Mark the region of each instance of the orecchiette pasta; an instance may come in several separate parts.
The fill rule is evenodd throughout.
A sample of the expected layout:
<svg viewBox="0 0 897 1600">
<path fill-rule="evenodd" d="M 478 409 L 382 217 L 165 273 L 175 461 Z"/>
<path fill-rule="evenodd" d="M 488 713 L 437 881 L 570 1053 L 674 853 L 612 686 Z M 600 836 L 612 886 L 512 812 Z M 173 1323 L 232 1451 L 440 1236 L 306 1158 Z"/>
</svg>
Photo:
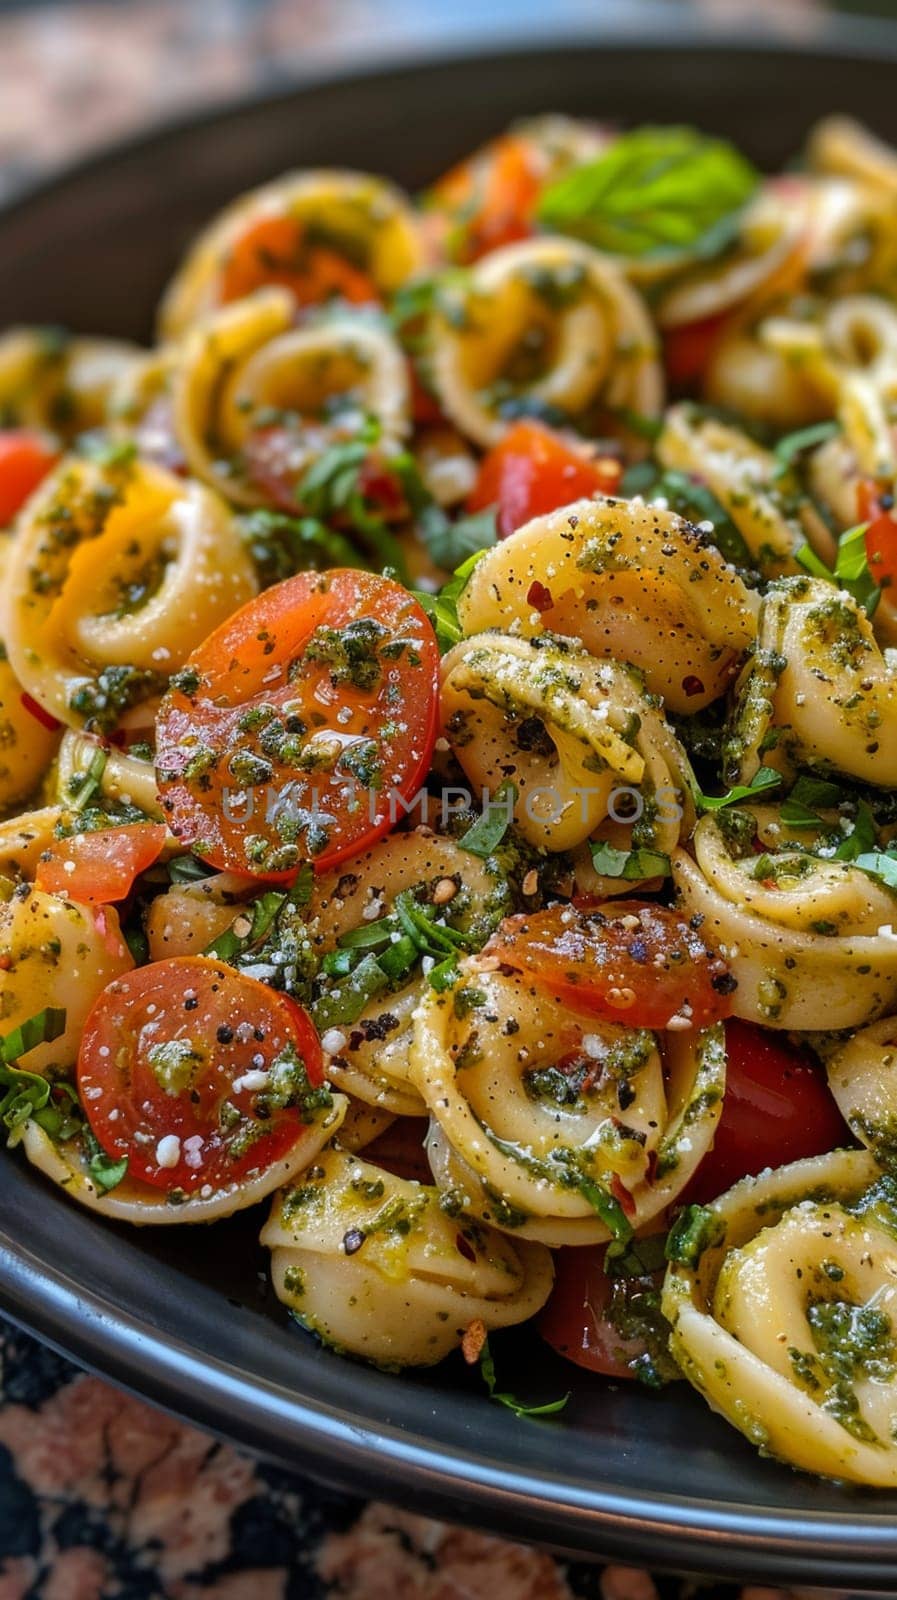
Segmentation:
<svg viewBox="0 0 897 1600">
<path fill-rule="evenodd" d="M 284 176 L 237 199 L 195 242 L 166 294 L 160 313 L 160 332 L 166 340 L 181 336 L 200 316 L 229 300 L 238 298 L 265 283 L 283 283 L 296 291 L 322 277 L 332 293 L 360 299 L 369 285 L 369 298 L 391 294 L 424 264 L 417 220 L 401 191 L 384 180 L 357 172 L 318 170 Z"/>
<path fill-rule="evenodd" d="M 489 1330 L 524 1321 L 539 1309 L 549 1294 L 553 1275 L 550 1253 L 537 1244 L 509 1240 L 467 1218 L 453 1218 L 441 1207 L 438 1190 L 402 1180 L 352 1154 L 330 1148 L 301 1184 L 281 1190 L 260 1238 L 272 1252 L 272 1276 L 276 1293 L 300 1321 L 330 1343 L 388 1367 L 435 1364 L 460 1343 L 464 1330 L 477 1320 Z"/>
<path fill-rule="evenodd" d="M 715 1408 L 766 1452 L 814 1473 L 889 1488 L 897 1484 L 897 1338 L 897 1254 L 892 1207 L 876 1185 L 879 1170 L 866 1152 L 840 1151 L 743 1180 L 707 1210 L 698 1258 L 669 1266 L 662 1307 L 673 1328 L 672 1350 L 685 1375 Z"/>
<path fill-rule="evenodd" d="M 416 1014 L 410 1073 L 434 1120 L 429 1156 L 441 1186 L 457 1190 L 465 1207 L 495 1226 L 553 1245 L 596 1243 L 612 1236 L 615 1211 L 637 1228 L 649 1222 L 674 1200 L 711 1144 L 725 1086 L 725 1055 L 720 1030 L 676 1032 L 663 1037 L 575 1012 L 521 976 L 506 977 L 473 961 L 463 969 L 460 983 L 449 993 L 427 995 Z"/>
<path fill-rule="evenodd" d="M 807 830 L 788 833 L 772 807 L 750 807 L 726 825 L 724 814 L 703 816 L 695 830 L 689 850 L 677 849 L 672 858 L 673 877 L 686 915 L 702 917 L 709 935 L 719 943 L 739 984 L 733 998 L 735 1014 L 772 1028 L 811 1029 L 819 1022 L 819 996 L 824 993 L 826 1025 L 833 1030 L 857 1026 L 897 1004 L 897 943 L 890 928 L 896 910 L 893 893 L 851 862 L 813 854 L 807 848 Z"/>
<path fill-rule="evenodd" d="M 491 253 L 473 270 L 467 283 L 447 290 L 436 310 L 431 333 L 430 370 L 443 409 L 464 435 L 483 447 L 498 443 L 521 406 L 540 407 L 569 420 L 596 418 L 588 432 L 625 431 L 625 411 L 632 410 L 654 417 L 662 404 L 663 386 L 655 333 L 640 298 L 611 261 L 579 243 L 554 238 L 525 241 Z"/>
<path fill-rule="evenodd" d="M 207 488 L 138 462 L 108 467 L 68 457 L 35 496 L 17 528 L 11 552 L 3 629 L 11 666 L 27 691 L 49 712 L 70 726 L 115 727 L 127 706 L 155 692 L 205 634 L 256 591 L 252 566 L 224 503 Z"/>
<path fill-rule="evenodd" d="M 581 501 L 528 524 L 486 554 L 475 567 L 458 603 L 459 620 L 466 635 L 497 627 L 535 638 L 545 631 L 578 638 L 593 656 L 631 663 L 644 673 L 646 687 L 675 712 L 696 712 L 726 690 L 755 634 L 754 610 L 748 590 L 704 535 L 674 513 L 641 503 L 609 500 Z"/>
</svg>

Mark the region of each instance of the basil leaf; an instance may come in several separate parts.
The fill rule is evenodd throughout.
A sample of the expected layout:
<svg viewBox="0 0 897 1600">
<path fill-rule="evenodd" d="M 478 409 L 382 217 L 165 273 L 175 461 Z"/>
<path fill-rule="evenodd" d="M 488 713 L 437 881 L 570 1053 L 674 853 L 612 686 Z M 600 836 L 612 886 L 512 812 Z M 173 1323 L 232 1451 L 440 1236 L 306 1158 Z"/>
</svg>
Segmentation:
<svg viewBox="0 0 897 1600">
<path fill-rule="evenodd" d="M 171 883 L 188 883 L 202 880 L 214 874 L 215 870 L 191 854 L 184 854 L 170 859 L 168 863 L 168 875 Z"/>
<path fill-rule="evenodd" d="M 871 809 L 865 801 L 858 804 L 856 817 L 851 830 L 838 846 L 834 853 L 834 859 L 855 863 L 860 855 L 869 854 L 875 852 L 875 826 Z"/>
<path fill-rule="evenodd" d="M 356 1021 L 371 999 L 388 987 L 389 979 L 375 955 L 369 953 L 346 978 L 340 979 L 338 987 L 322 994 L 310 1007 L 312 1016 L 319 1033 L 326 1032 L 327 1028 L 351 1024 Z"/>
<path fill-rule="evenodd" d="M 490 799 L 485 810 L 458 841 L 460 848 L 481 858 L 489 857 L 502 841 L 512 823 L 518 791 L 515 783 L 511 780 L 503 780 Z"/>
<path fill-rule="evenodd" d="M 720 1241 L 724 1232 L 724 1224 L 708 1207 L 692 1204 L 685 1207 L 676 1219 L 667 1237 L 665 1252 L 667 1261 L 694 1267 L 705 1250 Z"/>
<path fill-rule="evenodd" d="M 733 234 L 737 215 L 756 189 L 759 179 L 754 167 L 731 145 L 687 127 L 643 127 L 621 136 L 602 155 L 568 173 L 546 189 L 538 206 L 538 220 L 548 228 L 573 235 L 601 250 L 630 257 L 659 258 L 686 253 L 710 254 L 720 250 Z"/>
<path fill-rule="evenodd" d="M 82 811 L 90 799 L 98 792 L 107 762 L 107 752 L 100 746 L 94 753 L 85 772 L 73 774 L 69 781 L 68 788 L 69 795 L 75 790 L 74 797 L 70 803 L 69 809 L 77 813 Z"/>
<path fill-rule="evenodd" d="M 804 543 L 795 553 L 795 559 L 808 572 L 847 591 L 858 605 L 862 606 L 869 617 L 873 616 L 880 599 L 881 591 L 869 570 L 865 547 L 865 534 L 869 524 L 863 523 L 845 531 L 840 535 L 834 569 L 829 569 L 808 543 Z"/>
<path fill-rule="evenodd" d="M 489 1398 L 502 1405 L 520 1417 L 535 1417 L 556 1415 L 564 1409 L 570 1400 L 570 1392 L 558 1400 L 541 1404 L 528 1404 L 517 1399 L 511 1393 L 497 1390 L 497 1382 L 494 1363 L 487 1338 L 483 1345 L 480 1357 L 480 1372 L 487 1389 Z"/>
<path fill-rule="evenodd" d="M 475 566 L 486 552 L 481 549 L 468 557 L 455 571 L 452 577 L 437 594 L 419 590 L 411 591 L 433 624 L 440 650 L 444 653 L 462 638 L 462 633 L 457 612 L 457 602 Z"/>
<path fill-rule="evenodd" d="M 824 826 L 824 822 L 814 808 L 831 808 L 844 799 L 844 791 L 838 784 L 804 775 L 799 777 L 786 799 L 781 804 L 780 819 L 795 828 Z"/>
<path fill-rule="evenodd" d="M 781 784 L 782 778 L 779 772 L 765 766 L 760 768 L 748 785 L 738 785 L 733 787 L 723 796 L 708 796 L 697 787 L 695 793 L 695 803 L 701 812 L 715 812 L 742 801 L 751 799 Z"/>
<path fill-rule="evenodd" d="M 441 508 L 434 503 L 423 513 L 418 525 L 423 542 L 434 564 L 451 571 L 471 556 L 482 552 L 497 543 L 496 513 L 494 507 L 452 521 Z"/>
<path fill-rule="evenodd" d="M 630 880 L 671 876 L 670 859 L 664 854 L 646 849 L 635 849 L 627 852 L 618 849 L 608 843 L 599 841 L 589 843 L 595 872 L 605 876 Z"/>
<path fill-rule="evenodd" d="M 783 468 L 789 468 L 801 453 L 827 441 L 840 432 L 840 423 L 830 420 L 811 425 L 792 432 L 781 438 L 774 448 L 775 457 Z"/>
<path fill-rule="evenodd" d="M 7 1064 L 17 1061 L 40 1044 L 53 1041 L 64 1033 L 66 1025 L 66 1011 L 62 1008 L 49 1007 L 27 1019 L 0 1040 L 0 1061 Z"/>
<path fill-rule="evenodd" d="M 877 877 L 889 887 L 897 889 L 897 854 L 884 851 L 873 851 L 860 853 L 855 859 L 855 865 L 872 876 Z"/>
<path fill-rule="evenodd" d="M 128 1157 L 118 1159 L 111 1157 L 104 1151 L 86 1121 L 81 1133 L 88 1156 L 87 1170 L 90 1177 L 98 1187 L 108 1193 L 122 1182 L 128 1171 Z"/>
<path fill-rule="evenodd" d="M 709 536 L 726 560 L 738 567 L 751 568 L 753 559 L 738 528 L 720 503 L 707 487 L 684 473 L 669 469 L 656 479 L 646 496 L 651 502 L 664 498 L 670 508 L 694 523 L 710 522 L 713 530 Z"/>
</svg>

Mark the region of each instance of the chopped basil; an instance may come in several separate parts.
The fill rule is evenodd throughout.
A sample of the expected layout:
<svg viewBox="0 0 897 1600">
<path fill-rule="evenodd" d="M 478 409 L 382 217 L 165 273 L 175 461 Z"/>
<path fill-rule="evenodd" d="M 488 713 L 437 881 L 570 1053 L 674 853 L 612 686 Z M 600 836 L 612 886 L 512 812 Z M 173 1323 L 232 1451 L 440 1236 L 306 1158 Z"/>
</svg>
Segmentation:
<svg viewBox="0 0 897 1600">
<path fill-rule="evenodd" d="M 696 1265 L 704 1250 L 720 1242 L 724 1231 L 723 1223 L 709 1208 L 693 1204 L 684 1208 L 676 1219 L 667 1237 L 665 1251 L 666 1259 L 670 1262 L 692 1266 Z"/>
<path fill-rule="evenodd" d="M 262 587 L 267 587 L 305 570 L 321 570 L 336 566 L 359 566 L 361 562 L 359 551 L 348 538 L 314 517 L 292 517 L 280 512 L 260 508 L 239 518 L 241 533 L 258 573 Z"/>
<path fill-rule="evenodd" d="M 834 852 L 835 859 L 847 862 L 857 862 L 859 857 L 874 852 L 876 843 L 874 819 L 869 805 L 864 801 L 859 801 L 857 808 L 856 817 L 850 831 L 842 840 Z"/>
<path fill-rule="evenodd" d="M 795 552 L 795 559 L 812 575 L 847 591 L 859 606 L 863 607 L 869 617 L 873 616 L 882 593 L 869 570 L 865 546 L 865 535 L 868 525 L 864 522 L 840 534 L 834 568 L 830 570 L 807 542 Z"/>
<path fill-rule="evenodd" d="M 593 867 L 599 875 L 630 880 L 640 880 L 671 876 L 670 859 L 662 853 L 640 848 L 624 851 L 602 841 L 591 841 L 590 846 Z"/>
<path fill-rule="evenodd" d="M 824 826 L 823 821 L 815 808 L 830 808 L 839 804 L 845 797 L 845 791 L 837 784 L 803 774 L 797 780 L 780 808 L 780 819 L 793 828 Z"/>
<path fill-rule="evenodd" d="M 855 865 L 872 876 L 877 877 L 888 887 L 897 889 L 897 854 L 885 851 L 872 851 L 859 854 L 855 859 Z"/>
<path fill-rule="evenodd" d="M 727 142 L 702 135 L 689 127 L 643 127 L 620 136 L 604 153 L 566 174 L 544 191 L 537 211 L 540 222 L 549 229 L 571 234 L 606 252 L 640 258 L 661 258 L 686 252 L 708 255 L 718 252 L 733 237 L 738 214 L 757 188 L 758 175 L 749 162 Z"/>
<path fill-rule="evenodd" d="M 787 434 L 779 440 L 774 449 L 777 460 L 783 468 L 790 468 L 797 457 L 806 451 L 826 442 L 840 432 L 840 425 L 833 419 L 808 426 Z"/>
<path fill-rule="evenodd" d="M 698 787 L 695 791 L 695 802 L 700 811 L 715 812 L 745 800 L 749 800 L 781 784 L 782 779 L 781 774 L 773 769 L 762 766 L 748 785 L 735 785 L 724 796 L 707 796 Z"/>
<path fill-rule="evenodd" d="M 497 1390 L 497 1383 L 494 1362 L 487 1337 L 483 1345 L 480 1356 L 480 1372 L 491 1400 L 506 1407 L 519 1417 L 535 1417 L 556 1415 L 563 1411 L 570 1399 L 570 1392 L 557 1400 L 540 1404 L 530 1404 L 520 1401 L 511 1393 Z"/>
<path fill-rule="evenodd" d="M 461 837 L 458 841 L 460 848 L 481 858 L 488 858 L 501 843 L 512 823 L 518 791 L 515 782 L 506 779 L 497 788 L 483 813 Z"/>
<path fill-rule="evenodd" d="M 66 1025 L 66 1011 L 62 1008 L 48 1007 L 24 1021 L 0 1040 L 0 1061 L 7 1065 L 15 1062 L 42 1043 L 52 1042 L 64 1033 Z"/>
<path fill-rule="evenodd" d="M 455 571 L 452 577 L 437 594 L 417 590 L 412 591 L 433 625 L 440 649 L 444 653 L 460 640 L 462 633 L 457 612 L 457 602 L 467 583 L 474 568 L 486 551 L 480 550 L 470 556 Z"/>
</svg>

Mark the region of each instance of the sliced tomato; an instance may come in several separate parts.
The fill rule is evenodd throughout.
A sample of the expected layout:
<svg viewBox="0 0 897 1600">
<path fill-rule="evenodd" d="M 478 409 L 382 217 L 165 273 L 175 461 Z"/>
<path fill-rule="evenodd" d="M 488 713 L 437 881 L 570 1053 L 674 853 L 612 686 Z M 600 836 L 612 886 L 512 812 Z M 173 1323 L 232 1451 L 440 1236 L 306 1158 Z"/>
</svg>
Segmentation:
<svg viewBox="0 0 897 1600">
<path fill-rule="evenodd" d="M 606 457 L 594 458 L 570 443 L 560 434 L 538 421 L 525 419 L 515 424 L 500 443 L 483 458 L 475 486 L 468 500 L 469 511 L 480 511 L 492 505 L 497 506 L 497 528 L 499 537 L 506 538 L 533 517 L 550 512 L 577 499 L 615 493 L 619 485 L 622 468 L 616 460 Z"/>
<path fill-rule="evenodd" d="M 280 215 L 263 217 L 251 225 L 235 243 L 222 269 L 218 297 L 222 304 L 239 299 L 266 285 L 277 284 L 289 289 L 301 305 L 317 304 L 332 298 L 339 298 L 357 304 L 377 302 L 379 296 L 371 277 L 330 246 L 316 242 L 307 237 L 300 219 Z"/>
<path fill-rule="evenodd" d="M 531 142 L 512 133 L 502 136 L 467 160 L 450 170 L 429 192 L 430 205 L 449 219 L 441 242 L 455 260 L 470 264 L 488 251 L 529 236 L 532 232 L 536 208 L 543 182 L 541 155 Z"/>
<path fill-rule="evenodd" d="M 897 522 L 893 495 L 872 480 L 862 480 L 858 489 L 858 514 L 860 521 L 868 524 L 864 537 L 866 556 L 870 571 L 876 584 L 886 589 L 892 588 L 897 580 Z M 888 595 L 890 605 L 897 603 L 897 597 Z"/>
<path fill-rule="evenodd" d="M 649 1355 L 645 1339 L 632 1331 L 638 1320 L 639 1299 L 655 1298 L 663 1276 L 662 1270 L 638 1279 L 636 1283 L 613 1282 L 605 1268 L 605 1247 L 567 1247 L 554 1251 L 555 1277 L 551 1295 L 539 1318 L 539 1333 L 556 1352 L 579 1366 L 620 1380 L 638 1376 L 638 1366 Z"/>
<path fill-rule="evenodd" d="M 163 850 L 167 830 L 163 824 L 138 823 L 89 832 L 54 841 L 40 857 L 35 875 L 36 887 L 50 893 L 64 894 L 78 902 L 102 904 L 123 900 L 129 893 L 137 876 L 153 864 Z"/>
<path fill-rule="evenodd" d="M 285 1157 L 302 1136 L 324 1083 L 321 1047 L 311 1019 L 297 1003 L 225 965 L 202 957 L 182 957 L 146 965 L 109 984 L 92 1008 L 84 1028 L 77 1069 L 78 1090 L 90 1127 L 105 1153 L 115 1159 L 128 1158 L 130 1175 L 160 1188 L 190 1193 L 208 1184 L 215 1190 L 233 1184 Z"/>
<path fill-rule="evenodd" d="M 215 866 L 258 877 L 290 878 L 304 859 L 327 868 L 361 851 L 389 830 L 426 777 L 437 731 L 439 653 L 433 629 L 417 601 L 399 583 L 372 573 L 338 568 L 325 573 L 302 573 L 273 587 L 241 609 L 196 650 L 162 702 L 157 722 L 157 781 L 171 830 Z"/>
<path fill-rule="evenodd" d="M 705 372 L 714 348 L 730 315 L 728 311 L 665 330 L 663 337 L 664 366 L 671 385 L 678 389 L 690 389 L 698 385 Z"/>
<path fill-rule="evenodd" d="M 617 1022 L 649 1029 L 666 1028 L 675 1017 L 678 1026 L 703 1027 L 730 1014 L 736 983 L 722 958 L 708 947 L 698 931 L 671 910 L 646 902 L 608 901 L 603 912 L 585 913 L 570 905 L 506 918 L 484 948 L 484 954 L 532 977 L 567 1004 Z"/>
<path fill-rule="evenodd" d="M 38 431 L 29 429 L 0 430 L 0 527 L 4 527 L 14 519 L 21 507 L 58 460 L 59 453 L 52 441 Z"/>
<path fill-rule="evenodd" d="M 716 1198 L 741 1178 L 803 1158 L 822 1154 L 854 1142 L 829 1090 L 824 1073 L 808 1051 L 794 1046 L 780 1034 L 732 1017 L 725 1024 L 727 1051 L 726 1091 L 712 1149 L 705 1157 L 681 1199 L 702 1203 Z"/>
</svg>

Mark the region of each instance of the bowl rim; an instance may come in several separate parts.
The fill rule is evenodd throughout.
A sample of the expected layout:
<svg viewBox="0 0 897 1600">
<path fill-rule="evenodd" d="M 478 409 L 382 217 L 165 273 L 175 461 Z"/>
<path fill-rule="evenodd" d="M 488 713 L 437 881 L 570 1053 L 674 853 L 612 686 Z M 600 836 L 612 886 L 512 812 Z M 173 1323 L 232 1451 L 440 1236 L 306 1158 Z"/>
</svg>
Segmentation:
<svg viewBox="0 0 897 1600">
<path fill-rule="evenodd" d="M 369 1426 L 348 1410 L 313 1403 L 258 1374 L 250 1380 L 237 1367 L 188 1341 L 158 1334 L 149 1317 L 138 1317 L 40 1256 L 0 1218 L 0 1310 L 15 1323 L 84 1367 L 200 1427 L 295 1469 L 297 1446 L 302 1452 L 299 1470 L 345 1490 L 348 1485 L 378 1495 L 411 1489 L 419 1506 L 541 1543 L 568 1554 L 617 1557 L 656 1567 L 725 1572 L 735 1563 L 743 1577 L 859 1585 L 881 1593 L 897 1572 L 897 1523 L 892 1510 L 876 1512 L 872 1500 L 855 1496 L 843 1512 L 791 1510 L 608 1487 L 588 1490 L 467 1455 L 393 1423 Z M 777 30 L 717 30 L 670 18 L 648 34 L 584 24 L 496 38 L 452 39 L 449 48 L 390 49 L 358 62 L 316 62 L 281 88 L 220 99 L 196 112 L 179 113 L 88 153 L 0 202 L 0 228 L 64 192 L 72 183 L 134 157 L 161 153 L 188 134 L 359 82 L 401 80 L 415 73 L 505 63 L 543 52 L 598 47 L 615 53 L 696 52 L 707 55 L 736 52 L 744 57 L 897 62 L 897 26 L 875 19 L 833 18 L 810 40 L 782 36 Z"/>
</svg>

